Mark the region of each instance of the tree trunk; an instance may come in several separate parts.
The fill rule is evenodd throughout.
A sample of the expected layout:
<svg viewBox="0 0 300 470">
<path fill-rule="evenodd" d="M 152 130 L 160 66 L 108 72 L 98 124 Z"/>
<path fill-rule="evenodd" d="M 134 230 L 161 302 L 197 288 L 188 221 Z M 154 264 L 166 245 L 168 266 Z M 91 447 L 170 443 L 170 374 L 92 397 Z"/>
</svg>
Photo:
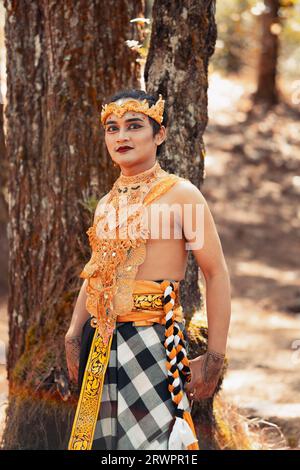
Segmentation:
<svg viewBox="0 0 300 470">
<path fill-rule="evenodd" d="M 7 160 L 5 142 L 4 133 L 3 110 L 3 101 L 1 92 L 0 88 L 0 244 L 1 248 L 0 255 L 0 264 L 1 268 L 0 277 L 0 296 L 7 294 L 8 286 L 7 287 L 8 267 L 8 259 L 7 253 L 8 253 L 6 228 L 8 220 L 8 210 L 5 191 L 7 186 L 8 170 L 8 164 Z"/>
<path fill-rule="evenodd" d="M 261 103 L 267 105 L 268 108 L 278 103 L 278 91 L 276 82 L 279 42 L 278 32 L 275 26 L 279 24 L 279 14 L 280 4 L 279 0 L 264 0 L 265 10 L 261 16 L 261 38 L 260 53 L 258 65 L 257 88 L 256 92 L 254 94 L 254 103 Z"/>
<path fill-rule="evenodd" d="M 147 91 L 157 94 L 161 93 L 167 102 L 169 123 L 167 141 L 160 158 L 163 168 L 187 178 L 200 189 L 204 179 L 204 163 L 205 149 L 203 141 L 203 135 L 208 121 L 207 108 L 208 66 L 210 56 L 213 54 L 216 40 L 215 1 L 205 0 L 183 0 L 179 2 L 162 0 L 154 2 L 150 47 L 145 68 L 145 80 Z M 207 328 L 205 324 L 191 322 L 192 314 L 200 308 L 201 298 L 198 283 L 198 266 L 190 250 L 185 279 L 181 286 L 180 295 L 186 319 L 190 346 L 189 357 L 193 358 L 204 353 L 207 348 Z M 200 449 L 212 449 L 219 447 L 214 438 L 217 426 L 213 411 L 213 397 L 193 404 L 192 414 L 197 430 Z M 215 393 L 219 392 L 227 364 L 226 364 Z"/>
<path fill-rule="evenodd" d="M 215 9 L 215 2 L 200 0 L 173 2 L 164 0 L 154 2 L 151 41 L 145 69 L 145 80 L 147 91 L 157 94 L 161 92 L 168 105 L 169 125 L 167 143 L 161 156 L 162 166 L 167 170 L 178 174 L 191 180 L 197 187 L 201 187 L 204 177 L 204 158 L 205 150 L 202 136 L 207 124 L 207 109 L 208 65 L 209 57 L 213 54 L 216 38 Z M 199 306 L 200 296 L 198 285 L 198 268 L 193 256 L 190 251 L 185 280 L 180 293 L 188 320 Z"/>
<path fill-rule="evenodd" d="M 101 0 L 71 2 L 14 0 L 5 0 L 6 18 L 5 30 L 7 53 L 7 153 L 9 161 L 9 220 L 8 229 L 9 251 L 9 344 L 8 355 L 9 403 L 2 445 L 7 449 L 65 449 L 67 445 L 76 402 L 70 389 L 66 372 L 64 341 L 80 285 L 78 274 L 89 255 L 86 231 L 91 222 L 95 203 L 111 186 L 117 176 L 106 151 L 100 120 L 101 104 L 111 92 L 126 86 L 139 87 L 139 66 L 136 53 L 128 48 L 124 41 L 141 39 L 135 25 L 130 23 L 130 19 L 143 15 L 143 1 L 105 1 L 105 9 Z"/>
</svg>

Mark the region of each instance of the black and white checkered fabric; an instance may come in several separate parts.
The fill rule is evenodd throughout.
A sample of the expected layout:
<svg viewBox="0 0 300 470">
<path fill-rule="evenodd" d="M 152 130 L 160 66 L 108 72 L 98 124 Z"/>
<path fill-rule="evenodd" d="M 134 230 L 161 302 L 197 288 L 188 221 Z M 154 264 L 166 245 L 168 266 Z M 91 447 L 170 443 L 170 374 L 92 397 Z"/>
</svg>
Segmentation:
<svg viewBox="0 0 300 470">
<path fill-rule="evenodd" d="M 106 372 L 101 403 L 92 446 L 92 450 L 121 450 L 140 449 L 153 450 L 168 449 L 168 440 L 174 421 L 175 408 L 168 388 L 166 362 L 166 353 L 164 345 L 165 337 L 165 326 L 157 323 L 149 326 L 134 326 L 132 322 L 118 323 L 114 331 L 109 362 Z M 84 371 L 95 329 L 90 326 L 90 319 L 88 319 L 83 328 L 79 372 L 79 387 L 81 387 Z M 184 393 L 184 409 L 191 412 L 190 402 Z M 188 353 L 188 343 L 183 323 L 177 322 L 183 331 L 186 341 L 186 347 Z"/>
</svg>

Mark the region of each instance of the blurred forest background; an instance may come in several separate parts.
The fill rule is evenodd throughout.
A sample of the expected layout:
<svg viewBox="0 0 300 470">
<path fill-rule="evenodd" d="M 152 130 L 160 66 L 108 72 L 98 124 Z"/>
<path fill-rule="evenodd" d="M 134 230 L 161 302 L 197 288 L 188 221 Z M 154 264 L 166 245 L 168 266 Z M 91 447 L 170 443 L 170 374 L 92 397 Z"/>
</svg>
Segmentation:
<svg viewBox="0 0 300 470">
<path fill-rule="evenodd" d="M 228 346 L 229 366 L 223 382 L 221 397 L 228 403 L 223 411 L 225 416 L 232 404 L 234 410 L 244 416 L 253 426 L 265 431 L 265 441 L 275 448 L 300 449 L 300 329 L 300 270 L 299 266 L 300 188 L 300 3 L 295 1 L 222 0 L 217 3 L 216 11 L 217 37 L 214 54 L 210 58 L 208 73 L 208 123 L 203 136 L 206 151 L 204 180 L 201 189 L 212 211 L 222 243 L 232 281 L 232 317 Z M 0 279 L 0 424 L 3 431 L 8 390 L 6 374 L 6 354 L 8 342 L 7 300 L 8 296 L 8 247 L 6 231 L 8 210 L 7 167 L 1 163 L 0 218 L 1 222 Z M 1 161 L 5 161 L 4 135 L 6 131 L 3 110 L 6 104 L 6 83 L 4 28 L 5 8 L 0 1 L 0 53 L 1 95 Z M 142 66 L 146 60 L 149 43 L 148 33 L 142 49 L 137 49 Z M 152 2 L 148 2 L 147 17 L 151 20 Z M 196 317 L 206 314 L 202 311 L 196 313 Z M 136 48 L 133 42 L 129 47 Z"/>
</svg>

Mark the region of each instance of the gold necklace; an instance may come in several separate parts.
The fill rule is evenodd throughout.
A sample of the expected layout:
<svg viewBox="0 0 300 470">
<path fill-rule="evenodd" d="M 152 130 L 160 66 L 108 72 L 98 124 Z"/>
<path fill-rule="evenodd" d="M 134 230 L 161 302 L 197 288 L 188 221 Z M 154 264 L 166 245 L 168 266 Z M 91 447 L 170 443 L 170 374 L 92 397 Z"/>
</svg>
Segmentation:
<svg viewBox="0 0 300 470">
<path fill-rule="evenodd" d="M 126 193 L 131 190 L 135 191 L 140 187 L 142 183 L 148 184 L 152 182 L 152 180 L 157 178 L 164 170 L 161 167 L 158 161 L 151 167 L 151 168 L 132 176 L 128 176 L 121 174 L 116 181 L 112 190 L 116 190 L 120 193 Z"/>
<path fill-rule="evenodd" d="M 126 207 L 135 206 L 135 211 L 139 212 L 136 206 L 140 206 L 140 211 L 142 211 L 142 205 L 145 197 L 156 182 L 168 174 L 165 170 L 162 169 L 158 161 L 149 169 L 136 175 L 130 176 L 126 176 L 121 174 L 114 184 L 109 194 L 106 204 L 110 205 L 114 208 L 111 214 L 114 218 L 114 220 L 119 221 L 119 212 L 123 210 L 123 217 L 127 214 L 128 220 L 133 219 L 138 215 L 136 214 L 131 216 L 124 211 Z M 108 212 L 96 217 L 96 224 L 100 221 L 101 225 L 105 224 L 106 215 L 109 217 L 109 210 Z M 132 184 L 125 186 L 119 186 L 120 182 L 125 182 L 125 181 Z M 118 223 L 116 222 L 116 224 L 111 224 L 114 230 Z"/>
</svg>

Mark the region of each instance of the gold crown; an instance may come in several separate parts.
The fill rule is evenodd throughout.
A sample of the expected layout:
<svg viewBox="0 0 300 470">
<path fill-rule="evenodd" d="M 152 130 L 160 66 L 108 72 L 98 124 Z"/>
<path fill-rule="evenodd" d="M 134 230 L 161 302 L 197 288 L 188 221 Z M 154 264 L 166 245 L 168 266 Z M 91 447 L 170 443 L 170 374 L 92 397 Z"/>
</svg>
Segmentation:
<svg viewBox="0 0 300 470">
<path fill-rule="evenodd" d="M 112 102 L 108 104 L 102 105 L 101 117 L 101 121 L 104 126 L 106 118 L 109 114 L 114 113 L 119 117 L 122 117 L 125 112 L 130 111 L 140 112 L 145 114 L 151 117 L 157 122 L 161 124 L 163 117 L 164 106 L 165 100 L 162 99 L 162 95 L 159 93 L 159 98 L 154 105 L 153 104 L 150 108 L 146 98 L 141 101 L 136 99 L 131 99 L 126 101 L 120 105 L 115 102 Z"/>
</svg>

